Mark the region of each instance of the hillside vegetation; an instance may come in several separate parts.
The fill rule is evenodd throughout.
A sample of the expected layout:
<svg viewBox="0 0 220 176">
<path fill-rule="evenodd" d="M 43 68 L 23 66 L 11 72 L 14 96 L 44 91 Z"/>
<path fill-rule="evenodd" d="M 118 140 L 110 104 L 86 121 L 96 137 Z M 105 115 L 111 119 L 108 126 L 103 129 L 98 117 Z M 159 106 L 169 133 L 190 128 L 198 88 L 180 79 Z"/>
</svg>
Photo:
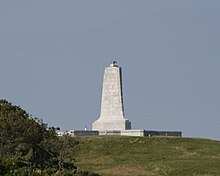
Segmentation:
<svg viewBox="0 0 220 176">
<path fill-rule="evenodd" d="M 182 176 L 220 176 L 220 142 L 206 139 L 178 138 L 156 137 L 133 137 L 111 136 L 106 136 L 100 137 L 78 137 L 77 139 L 80 143 L 78 148 L 73 155 L 76 157 L 76 164 L 79 169 L 93 171 L 101 174 L 105 176 L 158 176 L 173 176 L 177 175 Z"/>
<path fill-rule="evenodd" d="M 27 112 L 20 107 L 14 105 L 6 100 L 0 100 L 0 176 L 74 176 L 94 176 L 98 175 L 90 172 L 84 171 L 78 172 L 74 162 L 74 156 L 70 154 L 74 148 L 78 143 L 75 139 L 67 135 L 62 136 L 58 138 L 56 131 L 59 128 L 49 127 L 43 123 L 43 121 L 36 118 L 32 118 Z"/>
</svg>

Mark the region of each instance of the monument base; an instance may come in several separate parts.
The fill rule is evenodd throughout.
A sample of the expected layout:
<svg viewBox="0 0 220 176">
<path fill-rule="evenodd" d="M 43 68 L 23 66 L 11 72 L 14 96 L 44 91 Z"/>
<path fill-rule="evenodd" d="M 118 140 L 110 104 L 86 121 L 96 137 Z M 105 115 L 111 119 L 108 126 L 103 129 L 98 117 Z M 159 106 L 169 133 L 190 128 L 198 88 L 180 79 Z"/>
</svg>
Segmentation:
<svg viewBox="0 0 220 176">
<path fill-rule="evenodd" d="M 97 136 L 100 134 L 98 133 L 100 132 L 96 131 L 91 130 L 93 131 L 89 130 L 90 131 L 84 130 L 71 130 L 67 132 L 67 134 L 73 137 L 80 136 Z"/>
<path fill-rule="evenodd" d="M 114 120 L 105 120 L 99 119 L 95 121 L 92 125 L 92 130 L 105 131 L 109 129 L 113 130 L 111 131 L 118 130 L 130 130 L 131 128 L 131 123 L 130 121 L 126 119 Z"/>
<path fill-rule="evenodd" d="M 99 131 L 99 135 L 111 135 L 118 136 L 116 135 L 123 136 L 144 136 L 144 131 L 146 130 L 107 130 L 103 131 Z"/>
<path fill-rule="evenodd" d="M 90 131 L 80 130 L 71 130 L 68 132 L 61 134 L 63 135 L 67 133 L 68 134 L 71 136 L 75 137 L 76 136 L 146 136 L 150 137 L 153 136 L 157 136 L 182 137 L 182 132 L 180 131 L 155 131 L 145 130 L 141 129 L 143 130 L 94 130 Z"/>
</svg>

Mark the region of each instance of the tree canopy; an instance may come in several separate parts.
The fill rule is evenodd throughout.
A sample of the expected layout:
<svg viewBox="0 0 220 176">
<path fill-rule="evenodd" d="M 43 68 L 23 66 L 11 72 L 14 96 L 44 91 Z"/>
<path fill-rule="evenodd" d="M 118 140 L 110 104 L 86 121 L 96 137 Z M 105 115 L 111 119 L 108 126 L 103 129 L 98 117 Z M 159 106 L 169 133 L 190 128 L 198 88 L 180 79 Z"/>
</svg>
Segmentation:
<svg viewBox="0 0 220 176">
<path fill-rule="evenodd" d="M 74 164 L 74 159 L 70 153 L 73 148 L 77 143 L 75 139 L 67 135 L 61 137 L 57 137 L 56 128 L 52 127 L 49 128 L 43 121 L 37 118 L 33 118 L 24 110 L 20 107 L 14 105 L 6 100 L 0 100 L 0 175 L 29 175 L 27 176 L 36 175 L 72 175 L 76 173 L 76 168 Z"/>
</svg>

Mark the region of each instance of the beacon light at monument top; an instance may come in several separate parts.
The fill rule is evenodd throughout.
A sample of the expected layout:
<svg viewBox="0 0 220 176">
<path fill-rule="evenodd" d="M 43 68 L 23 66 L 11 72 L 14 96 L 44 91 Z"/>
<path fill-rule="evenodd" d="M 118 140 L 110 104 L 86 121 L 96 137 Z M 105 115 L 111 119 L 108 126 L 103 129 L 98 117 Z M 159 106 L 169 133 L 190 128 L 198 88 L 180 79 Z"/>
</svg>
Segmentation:
<svg viewBox="0 0 220 176">
<path fill-rule="evenodd" d="M 104 131 L 107 130 L 130 130 L 131 128 L 131 122 L 127 119 L 125 118 L 124 111 L 123 97 L 122 84 L 122 71 L 121 67 L 119 67 L 116 61 L 112 61 L 114 62 L 109 66 L 105 68 L 103 83 L 102 97 L 101 104 L 101 113 L 99 119 L 95 121 L 92 125 L 92 130 Z"/>
</svg>

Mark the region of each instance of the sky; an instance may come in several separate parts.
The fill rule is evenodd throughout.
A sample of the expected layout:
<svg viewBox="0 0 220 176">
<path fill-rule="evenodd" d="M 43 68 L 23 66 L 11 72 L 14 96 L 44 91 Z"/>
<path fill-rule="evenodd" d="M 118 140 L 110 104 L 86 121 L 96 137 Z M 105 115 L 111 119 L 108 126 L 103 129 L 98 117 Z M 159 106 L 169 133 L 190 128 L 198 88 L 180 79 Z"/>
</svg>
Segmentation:
<svg viewBox="0 0 220 176">
<path fill-rule="evenodd" d="M 184 137 L 194 137 L 220 140 L 220 4 L 220 0 L 137 0 L 114 0 L 110 1 L 96 0 L 91 1 L 87 0 L 39 0 L 35 1 L 19 0 L 0 0 L 0 99 L 6 99 L 15 105 L 19 105 L 34 117 L 42 118 L 44 122 L 51 126 L 60 127 L 62 131 L 73 129 L 84 129 L 86 124 L 90 130 L 92 122 L 98 119 L 100 113 L 102 82 L 105 67 L 109 65 L 113 60 L 117 60 L 123 71 L 123 88 L 125 112 L 126 118 L 131 121 L 133 129 L 159 130 L 173 130 L 182 131 Z"/>
</svg>

